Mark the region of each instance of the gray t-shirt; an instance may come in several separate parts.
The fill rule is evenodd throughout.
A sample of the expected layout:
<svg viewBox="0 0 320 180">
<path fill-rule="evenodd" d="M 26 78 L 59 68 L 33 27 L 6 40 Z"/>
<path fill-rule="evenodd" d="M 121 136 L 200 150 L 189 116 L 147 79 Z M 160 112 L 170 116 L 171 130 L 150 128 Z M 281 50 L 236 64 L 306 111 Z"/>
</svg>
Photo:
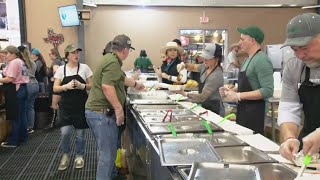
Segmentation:
<svg viewBox="0 0 320 180">
<path fill-rule="evenodd" d="M 197 102 L 202 102 L 206 100 L 221 100 L 221 97 L 219 93 L 219 88 L 223 86 L 224 83 L 223 76 L 222 68 L 218 67 L 206 78 L 206 69 L 207 69 L 204 64 L 201 64 L 198 69 L 198 70 L 200 73 L 200 82 L 204 82 L 205 80 L 205 84 L 204 86 L 201 94 L 195 95 L 197 94 L 191 94 L 193 95 L 189 97 L 193 98 L 191 99 Z"/>
<path fill-rule="evenodd" d="M 30 63 L 31 61 L 31 66 L 28 70 L 29 79 L 29 83 L 38 83 L 38 82 L 35 77 L 35 75 L 37 67 L 35 62 L 31 60 Z"/>
<path fill-rule="evenodd" d="M 283 81 L 282 88 L 281 98 L 278 111 L 279 111 L 278 124 L 280 125 L 286 122 L 291 122 L 295 123 L 300 126 L 301 122 L 301 116 L 302 104 L 300 103 L 300 99 L 298 94 L 298 90 L 301 84 L 305 79 L 305 65 L 302 61 L 295 57 L 286 62 L 284 69 L 282 80 Z M 316 84 L 320 84 L 320 67 L 318 68 L 310 69 L 310 81 Z"/>
</svg>

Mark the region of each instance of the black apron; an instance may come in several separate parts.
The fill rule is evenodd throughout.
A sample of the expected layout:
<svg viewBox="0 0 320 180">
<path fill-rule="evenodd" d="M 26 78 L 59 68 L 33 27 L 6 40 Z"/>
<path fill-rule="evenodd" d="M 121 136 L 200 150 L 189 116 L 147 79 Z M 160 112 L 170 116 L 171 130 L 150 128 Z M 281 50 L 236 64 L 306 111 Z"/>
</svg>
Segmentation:
<svg viewBox="0 0 320 180">
<path fill-rule="evenodd" d="M 14 120 L 16 118 L 17 112 L 17 99 L 16 84 L 10 83 L 3 83 L 4 94 L 5 100 L 6 118 L 6 120 Z"/>
<path fill-rule="evenodd" d="M 205 100 L 205 101 L 201 103 L 202 107 L 211 111 L 217 114 L 220 114 L 220 104 L 221 104 L 219 100 L 207 100 L 209 99 Z M 203 92 L 202 91 L 205 85 L 207 79 L 210 74 L 211 76 L 211 73 L 215 71 L 218 66 L 219 68 L 218 64 L 205 78 L 203 82 L 201 80 L 202 74 L 203 76 L 205 72 L 206 72 L 208 68 L 203 72 L 200 75 L 199 80 L 199 84 L 198 88 L 199 94 Z"/>
<path fill-rule="evenodd" d="M 257 133 L 264 134 L 264 128 L 265 106 L 265 102 L 262 98 L 262 100 L 242 100 L 238 102 L 237 109 L 237 116 L 236 121 L 238 124 L 248 128 L 252 130 Z M 253 91 L 253 90 L 248 79 L 246 75 L 246 69 L 242 72 L 240 70 L 238 77 L 238 92 L 246 92 Z M 262 49 L 259 49 L 252 57 L 249 62 L 246 68 L 249 66 L 253 57 Z"/>
<path fill-rule="evenodd" d="M 310 75 L 310 68 L 306 66 L 305 75 L 305 80 L 301 83 L 301 79 L 300 81 L 301 85 L 300 86 L 298 90 L 298 94 L 300 99 L 300 101 L 303 105 L 303 109 L 304 113 L 305 116 L 303 129 L 302 129 L 298 138 L 301 142 L 301 139 L 320 127 L 320 116 L 319 112 L 320 102 L 320 85 L 317 85 L 309 81 Z"/>
<path fill-rule="evenodd" d="M 177 59 L 172 60 L 168 65 L 166 61 L 162 63 L 161 70 L 162 72 L 172 76 L 178 76 L 179 74 L 179 72 L 177 70 L 177 65 L 181 63 L 181 60 L 179 58 L 175 58 Z M 170 84 L 182 84 L 178 82 L 174 82 L 170 80 L 166 79 L 163 78 L 162 81 L 163 83 Z"/>
<path fill-rule="evenodd" d="M 85 104 L 88 97 L 86 90 L 74 89 L 72 90 L 65 91 L 61 93 L 61 100 L 59 104 L 60 108 L 60 119 L 61 123 L 58 125 L 63 126 L 73 125 L 75 128 L 79 129 L 83 129 L 88 128 L 88 126 L 85 117 Z M 62 85 L 66 84 L 75 79 L 82 83 L 86 84 L 86 81 L 79 75 L 78 74 L 80 66 L 80 64 L 78 64 L 77 74 L 72 76 L 66 76 L 66 67 L 67 65 L 64 66 L 64 77 L 61 83 L 61 85 Z"/>
</svg>

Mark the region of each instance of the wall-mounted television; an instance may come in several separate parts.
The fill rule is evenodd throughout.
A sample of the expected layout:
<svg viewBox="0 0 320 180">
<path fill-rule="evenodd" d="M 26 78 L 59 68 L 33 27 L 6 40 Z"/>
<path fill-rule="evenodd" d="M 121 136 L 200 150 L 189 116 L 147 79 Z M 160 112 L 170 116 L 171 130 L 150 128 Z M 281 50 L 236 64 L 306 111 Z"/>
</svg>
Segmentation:
<svg viewBox="0 0 320 180">
<path fill-rule="evenodd" d="M 58 7 L 59 14 L 61 22 L 63 27 L 78 26 L 80 25 L 80 22 L 77 10 L 76 5 L 67 5 L 69 6 L 64 6 Z"/>
</svg>

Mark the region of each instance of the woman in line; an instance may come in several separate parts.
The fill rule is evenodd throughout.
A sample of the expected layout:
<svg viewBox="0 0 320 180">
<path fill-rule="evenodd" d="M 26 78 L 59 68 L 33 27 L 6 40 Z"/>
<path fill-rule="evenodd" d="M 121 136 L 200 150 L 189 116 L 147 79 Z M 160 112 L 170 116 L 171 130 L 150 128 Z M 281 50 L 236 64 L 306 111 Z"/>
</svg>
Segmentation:
<svg viewBox="0 0 320 180">
<path fill-rule="evenodd" d="M 90 89 L 92 85 L 92 81 L 91 78 L 93 73 L 89 67 L 85 64 L 79 63 L 79 52 L 83 50 L 72 44 L 70 44 L 64 49 L 65 56 L 68 60 L 67 64 L 59 67 L 54 76 L 55 79 L 53 88 L 54 92 L 57 92 L 61 93 L 61 98 L 59 106 L 60 111 L 59 116 L 61 127 L 62 144 L 63 155 L 59 165 L 58 170 L 65 170 L 68 168 L 70 161 L 70 141 L 73 129 L 75 129 L 76 135 L 76 149 L 75 168 L 83 168 L 84 164 L 85 142 L 85 130 L 88 126 L 85 116 L 85 104 L 88 96 L 86 90 Z"/>
<path fill-rule="evenodd" d="M 9 46 L 4 49 L 7 51 L 6 57 L 7 65 L 3 71 L 4 78 L 0 78 L 0 83 L 4 83 L 3 84 L 5 90 L 6 108 L 6 119 L 11 121 L 11 132 L 9 136 L 6 141 L 1 143 L 1 147 L 8 147 L 13 148 L 19 145 L 27 142 L 28 137 L 26 119 L 26 108 L 27 92 L 27 88 L 26 84 L 29 82 L 28 69 L 26 65 L 22 55 L 17 47 L 13 46 Z"/>
<path fill-rule="evenodd" d="M 61 98 L 60 94 L 58 93 L 53 92 L 54 76 L 56 72 L 59 67 L 60 66 L 65 64 L 61 57 L 59 52 L 57 48 L 52 48 L 49 53 L 49 55 L 52 61 L 50 68 L 48 70 L 48 81 L 49 81 L 48 85 L 49 99 L 49 103 L 52 110 L 52 116 L 51 123 L 49 126 L 50 128 L 54 127 L 56 121 L 57 115 L 58 104 Z"/>
<path fill-rule="evenodd" d="M 202 107 L 207 109 L 217 114 L 224 115 L 224 111 L 219 112 L 221 107 L 221 110 L 223 106 L 219 92 L 219 87 L 223 86 L 224 81 L 223 78 L 223 71 L 220 65 L 222 60 L 222 49 L 220 45 L 216 44 L 208 44 L 205 48 L 202 54 L 200 55 L 205 61 L 201 64 L 193 64 L 185 63 L 187 64 L 182 63 L 178 65 L 178 69 L 182 69 L 186 68 L 189 71 L 196 72 L 200 72 L 199 94 L 188 93 L 183 91 L 177 91 L 175 92 L 183 95 L 186 96 L 195 102 L 201 103 Z"/>
<path fill-rule="evenodd" d="M 26 115 L 27 121 L 28 133 L 32 133 L 34 132 L 33 128 L 34 128 L 35 117 L 35 113 L 34 104 L 37 96 L 39 92 L 39 87 L 38 82 L 35 77 L 36 67 L 37 69 L 35 62 L 31 60 L 29 50 L 24 46 L 19 46 L 18 48 L 22 54 L 26 64 L 28 68 L 29 82 L 28 84 L 27 82 L 27 103 L 26 107 L 27 117 Z"/>
<path fill-rule="evenodd" d="M 187 72 L 185 69 L 179 70 L 177 69 L 177 65 L 182 62 L 181 61 L 178 54 L 182 54 L 183 50 L 176 42 L 168 42 L 165 47 L 161 48 L 161 53 L 166 55 L 168 58 L 164 61 L 163 62 L 160 69 L 154 67 L 155 71 L 162 80 L 160 80 L 164 83 L 169 84 L 183 84 L 186 82 L 187 78 Z"/>
<path fill-rule="evenodd" d="M 46 92 L 47 76 L 47 66 L 42 54 L 40 53 L 39 49 L 33 47 L 31 55 L 31 59 L 35 62 L 37 67 L 35 76 L 38 82 L 39 86 L 39 91 L 40 93 L 44 93 Z"/>
</svg>

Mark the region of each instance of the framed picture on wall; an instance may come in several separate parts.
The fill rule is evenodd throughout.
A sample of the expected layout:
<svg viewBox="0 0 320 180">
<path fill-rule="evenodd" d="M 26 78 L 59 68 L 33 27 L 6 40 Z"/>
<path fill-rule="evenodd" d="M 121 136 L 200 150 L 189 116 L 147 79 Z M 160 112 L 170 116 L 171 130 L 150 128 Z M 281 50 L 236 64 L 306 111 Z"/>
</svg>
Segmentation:
<svg viewBox="0 0 320 180">
<path fill-rule="evenodd" d="M 0 29 L 6 29 L 8 28 L 7 19 L 7 12 L 6 3 L 2 0 L 0 0 Z"/>
</svg>

